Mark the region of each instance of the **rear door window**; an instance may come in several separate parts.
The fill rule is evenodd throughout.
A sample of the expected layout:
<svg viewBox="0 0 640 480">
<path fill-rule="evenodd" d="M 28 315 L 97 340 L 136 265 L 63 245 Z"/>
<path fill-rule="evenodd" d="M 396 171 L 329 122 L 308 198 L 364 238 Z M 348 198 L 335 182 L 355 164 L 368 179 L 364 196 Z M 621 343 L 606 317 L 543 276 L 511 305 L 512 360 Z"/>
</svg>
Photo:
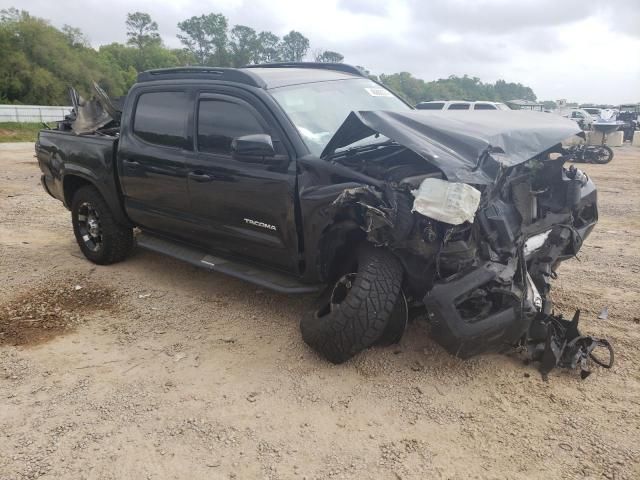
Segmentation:
<svg viewBox="0 0 640 480">
<path fill-rule="evenodd" d="M 453 103 L 449 105 L 448 110 L 469 110 L 470 105 L 467 103 Z"/>
<path fill-rule="evenodd" d="M 490 104 L 484 104 L 480 103 L 474 105 L 474 110 L 497 110 L 497 109 L 494 105 Z"/>
<path fill-rule="evenodd" d="M 444 102 L 434 102 L 430 103 L 423 103 L 416 105 L 416 108 L 422 110 L 442 110 L 444 106 Z"/>
<path fill-rule="evenodd" d="M 201 99 L 199 103 L 197 135 L 199 151 L 227 155 L 231 155 L 231 142 L 236 137 L 253 134 L 266 133 L 255 112 L 248 106 L 241 103 L 219 99 Z"/>
<path fill-rule="evenodd" d="M 188 118 L 191 111 L 191 102 L 188 92 L 171 91 L 169 92 L 150 92 L 140 95 L 137 102 L 133 125 L 134 134 L 141 139 L 153 144 L 176 148 L 191 150 L 192 141 L 189 137 L 188 130 Z"/>
</svg>

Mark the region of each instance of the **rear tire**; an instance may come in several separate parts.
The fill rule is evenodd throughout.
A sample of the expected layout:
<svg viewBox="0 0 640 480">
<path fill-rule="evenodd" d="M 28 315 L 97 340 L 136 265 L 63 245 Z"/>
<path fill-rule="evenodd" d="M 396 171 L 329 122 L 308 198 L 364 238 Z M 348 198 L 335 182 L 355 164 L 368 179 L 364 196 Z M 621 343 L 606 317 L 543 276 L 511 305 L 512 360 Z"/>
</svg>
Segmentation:
<svg viewBox="0 0 640 480">
<path fill-rule="evenodd" d="M 133 246 L 133 229 L 117 222 L 106 202 L 97 189 L 90 184 L 81 188 L 74 194 L 71 207 L 73 229 L 78 244 L 82 252 L 87 259 L 94 263 L 102 265 L 112 264 L 123 260 L 128 256 Z"/>
<path fill-rule="evenodd" d="M 330 361 L 337 364 L 342 363 L 376 343 L 383 335 L 396 305 L 400 294 L 403 272 L 400 262 L 388 250 L 365 244 L 358 248 L 357 254 L 358 264 L 356 272 L 344 275 L 321 296 L 319 307 L 304 314 L 300 326 L 303 339 L 308 345 Z"/>
<path fill-rule="evenodd" d="M 600 147 L 601 151 L 596 154 L 595 159 L 595 163 L 600 164 L 607 164 L 612 160 L 614 155 L 613 151 L 608 145 L 603 145 Z"/>
</svg>

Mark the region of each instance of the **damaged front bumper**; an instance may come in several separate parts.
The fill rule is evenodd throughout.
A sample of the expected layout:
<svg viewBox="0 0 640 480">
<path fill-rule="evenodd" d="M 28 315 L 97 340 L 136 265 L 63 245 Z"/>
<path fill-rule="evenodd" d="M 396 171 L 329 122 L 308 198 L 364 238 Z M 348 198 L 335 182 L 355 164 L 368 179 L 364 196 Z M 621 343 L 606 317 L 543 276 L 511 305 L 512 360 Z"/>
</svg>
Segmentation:
<svg viewBox="0 0 640 480">
<path fill-rule="evenodd" d="M 436 282 L 423 299 L 431 323 L 433 337 L 452 354 L 464 358 L 489 350 L 498 351 L 510 349 L 517 345 L 526 345 L 532 360 L 544 360 L 541 370 L 546 375 L 552 366 L 575 367 L 580 362 L 585 373 L 585 360 L 595 346 L 605 346 L 602 340 L 581 336 L 575 331 L 567 327 L 559 328 L 563 318 L 552 315 L 552 304 L 549 297 L 550 283 L 560 262 L 575 256 L 597 222 L 597 192 L 593 182 L 577 170 L 564 170 L 562 183 L 554 185 L 556 196 L 555 212 L 550 211 L 543 217 L 536 220 L 517 213 L 517 202 L 509 204 L 497 199 L 476 214 L 482 236 L 487 242 L 489 257 L 496 257 L 494 261 L 489 261 Z M 578 346 L 569 347 L 570 355 L 562 349 L 577 337 L 581 338 Z M 507 253 L 507 262 L 500 258 L 499 252 Z M 557 198 L 564 198 L 564 206 L 557 203 Z M 564 191 L 562 195 L 557 194 L 559 189 Z"/>
<path fill-rule="evenodd" d="M 514 345 L 529 328 L 530 316 L 535 315 L 536 310 L 523 291 L 514 286 L 513 278 L 516 269 L 496 262 L 488 262 L 461 275 L 436 284 L 427 294 L 424 299 L 432 329 L 432 333 L 439 343 L 452 354 L 464 359 L 487 350 Z"/>
</svg>

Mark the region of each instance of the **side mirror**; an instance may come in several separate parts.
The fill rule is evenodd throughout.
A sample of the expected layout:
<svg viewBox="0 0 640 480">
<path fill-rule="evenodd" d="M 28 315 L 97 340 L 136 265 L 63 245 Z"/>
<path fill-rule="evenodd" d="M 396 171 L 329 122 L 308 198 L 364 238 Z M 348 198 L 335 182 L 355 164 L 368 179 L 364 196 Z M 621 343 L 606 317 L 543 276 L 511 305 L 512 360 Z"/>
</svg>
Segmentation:
<svg viewBox="0 0 640 480">
<path fill-rule="evenodd" d="M 272 157 L 276 155 L 271 136 L 266 134 L 252 134 L 233 138 L 231 145 L 231 151 L 234 157 L 251 157 L 252 159 L 256 159 L 256 157 Z"/>
</svg>

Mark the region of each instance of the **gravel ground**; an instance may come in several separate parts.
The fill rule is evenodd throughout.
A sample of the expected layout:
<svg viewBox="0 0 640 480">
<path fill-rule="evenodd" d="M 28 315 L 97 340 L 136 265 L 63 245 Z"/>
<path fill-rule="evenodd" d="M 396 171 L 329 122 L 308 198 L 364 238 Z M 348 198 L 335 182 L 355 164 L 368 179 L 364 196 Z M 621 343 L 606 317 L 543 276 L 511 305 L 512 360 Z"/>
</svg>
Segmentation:
<svg viewBox="0 0 640 480">
<path fill-rule="evenodd" d="M 299 336 L 298 319 L 311 298 L 279 295 L 148 252 L 138 251 L 124 263 L 100 268 L 84 260 L 73 238 L 69 213 L 41 189 L 32 144 L 6 144 L 0 147 L 0 402 L 0 479 L 46 478 L 67 479 L 263 478 L 268 479 L 581 478 L 640 479 L 640 201 L 640 148 L 619 147 L 611 165 L 583 167 L 599 185 L 601 221 L 576 260 L 563 264 L 553 293 L 559 309 L 568 315 L 582 307 L 582 331 L 610 338 L 616 349 L 616 366 L 611 370 L 598 369 L 584 382 L 577 371 L 553 371 L 547 383 L 517 355 L 484 355 L 464 362 L 449 355 L 430 339 L 424 325 L 413 323 L 399 346 L 372 349 L 341 366 L 329 365 L 306 347 Z M 608 306 L 608 320 L 596 318 Z"/>
</svg>

